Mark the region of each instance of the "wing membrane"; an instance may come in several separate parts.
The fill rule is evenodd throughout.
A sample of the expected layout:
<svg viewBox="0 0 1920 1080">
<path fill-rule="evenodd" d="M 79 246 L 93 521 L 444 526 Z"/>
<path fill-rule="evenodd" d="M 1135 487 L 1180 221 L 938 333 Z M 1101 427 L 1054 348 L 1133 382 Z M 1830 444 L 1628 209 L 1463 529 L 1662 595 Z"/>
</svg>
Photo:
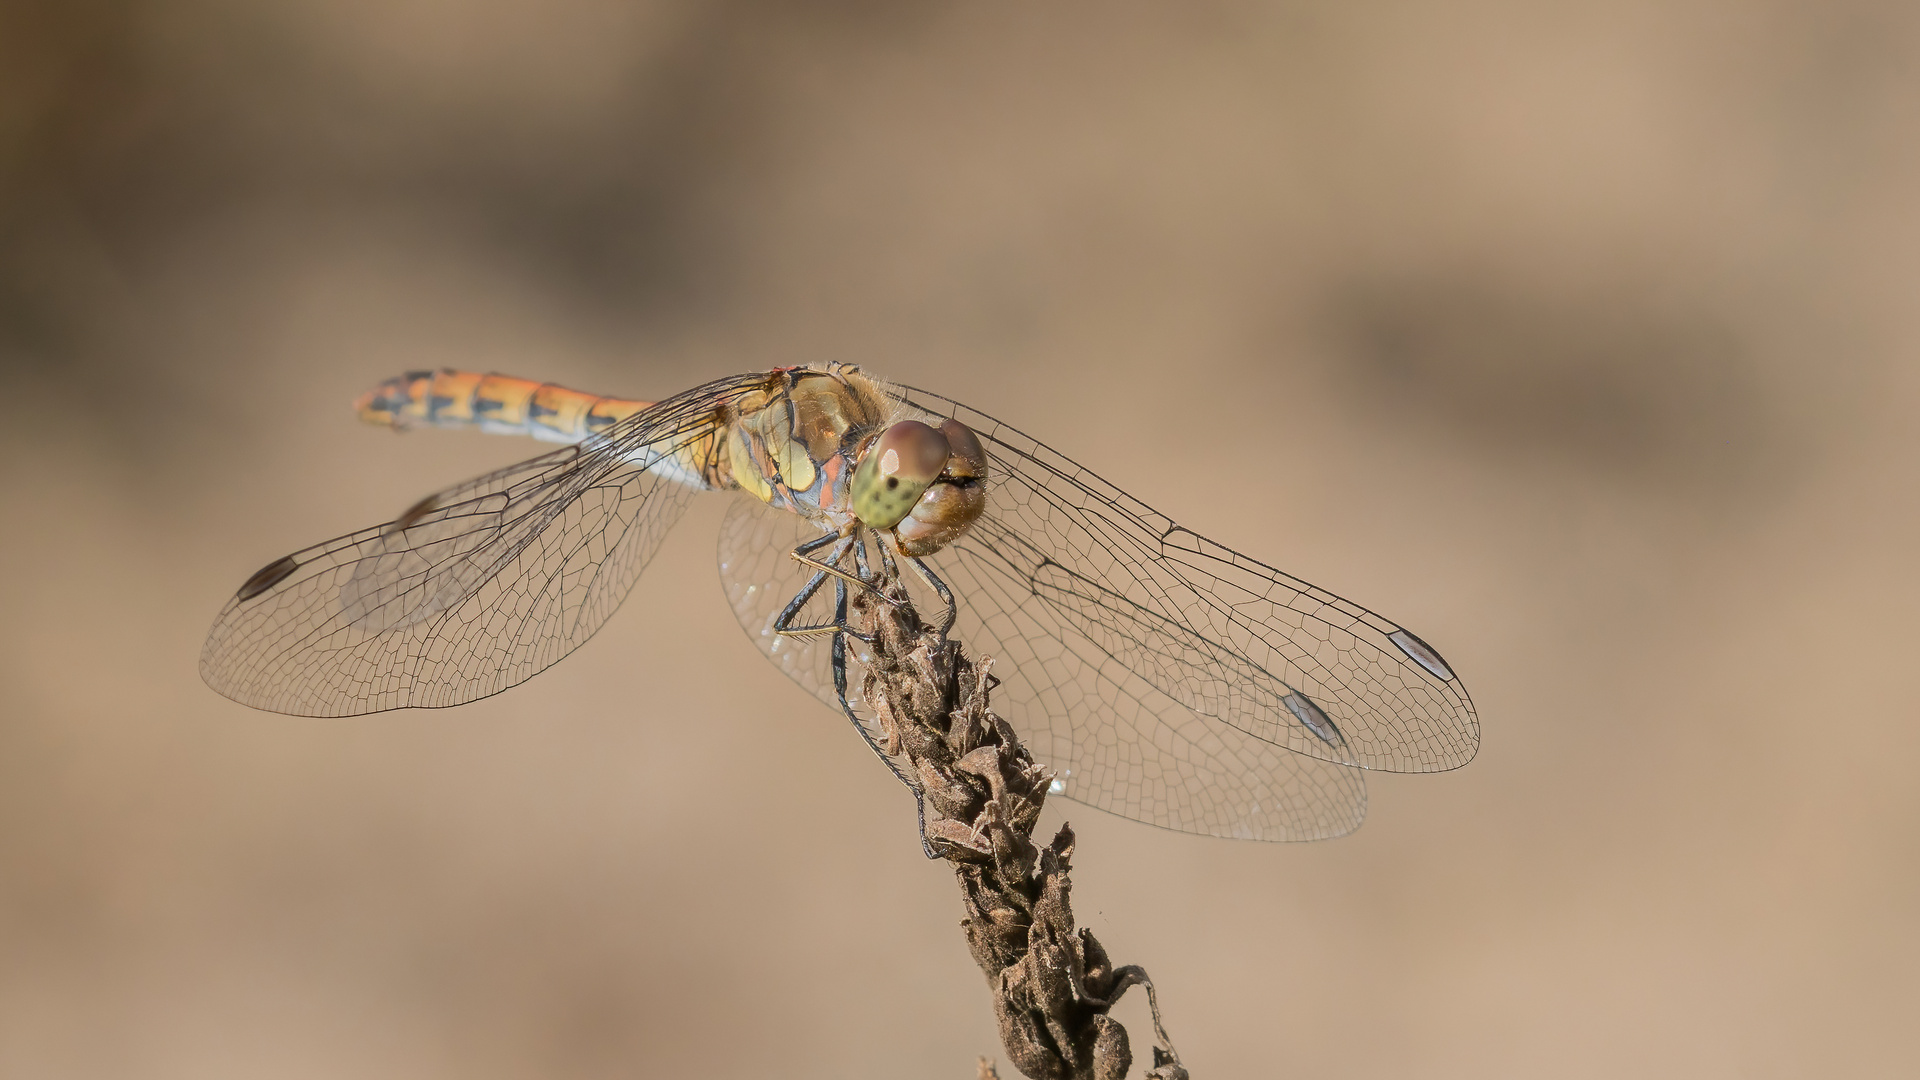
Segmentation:
<svg viewBox="0 0 1920 1080">
<path fill-rule="evenodd" d="M 1019 655 L 1065 649 L 1059 662 L 1091 665 L 1114 687 L 1136 676 L 1183 706 L 1217 734 L 1222 727 L 1307 756 L 1362 768 L 1401 772 L 1436 772 L 1465 764 L 1478 749 L 1478 720 L 1465 688 L 1429 645 L 1375 613 L 1186 530 L 1073 461 L 987 415 L 924 390 L 894 388 L 900 402 L 924 419 L 956 418 L 976 431 L 990 455 L 989 509 L 959 541 L 930 560 L 994 632 L 1011 671 L 997 669 L 1003 678 L 1019 678 Z M 1059 701 L 1041 695 L 1053 730 L 1064 741 L 1110 741 L 1127 721 L 1107 716 L 1119 703 L 1106 694 L 1094 699 Z"/>
<path fill-rule="evenodd" d="M 446 707 L 497 693 L 549 667 L 589 638 L 618 606 L 696 490 L 661 474 L 675 451 L 708 433 L 718 404 L 753 378 L 743 376 L 708 384 L 637 413 L 601 436 L 489 474 L 425 499 L 398 519 L 296 552 L 256 575 L 220 613 L 202 652 L 201 674 L 218 692 L 250 706 L 300 715 L 343 716 L 407 707 Z"/>
</svg>

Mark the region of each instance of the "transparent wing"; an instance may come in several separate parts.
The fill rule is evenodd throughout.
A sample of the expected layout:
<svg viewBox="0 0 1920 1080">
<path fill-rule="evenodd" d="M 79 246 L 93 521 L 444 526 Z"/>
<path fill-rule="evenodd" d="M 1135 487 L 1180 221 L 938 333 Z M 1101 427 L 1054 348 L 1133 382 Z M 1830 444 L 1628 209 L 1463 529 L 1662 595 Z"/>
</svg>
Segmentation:
<svg viewBox="0 0 1920 1080">
<path fill-rule="evenodd" d="M 1106 754 L 1168 754 L 1143 736 L 1181 738 L 1197 746 L 1233 746 L 1232 755 L 1254 752 L 1233 733 L 1328 762 L 1398 772 L 1437 772 L 1467 763 L 1478 749 L 1478 720 L 1464 685 L 1435 650 L 1403 628 L 1359 606 L 1192 533 L 1059 453 L 987 415 L 924 390 L 894 388 L 901 403 L 923 419 L 956 418 L 977 432 L 990 456 L 989 509 L 960 540 L 930 560 L 997 644 L 1002 679 L 1020 680 L 1023 664 L 1093 669 L 1102 688 L 1147 683 L 1187 709 L 1186 720 L 1157 711 L 1158 727 L 1128 718 L 1141 707 L 1111 689 L 1076 698 L 1057 695 L 1052 674 L 1030 689 L 1059 754 L 1067 747 L 1110 747 Z M 962 637 L 989 653 L 995 645 Z"/>
<path fill-rule="evenodd" d="M 799 515 L 773 509 L 751 497 L 735 497 L 719 529 L 718 558 L 722 586 L 734 614 L 753 642 L 774 664 L 828 706 L 840 710 L 828 667 L 829 652 L 820 637 L 781 637 L 772 628 L 777 615 L 800 590 L 811 573 L 786 554 L 805 541 L 820 536 L 821 531 Z M 820 602 L 809 607 L 808 617 L 831 618 L 829 588 Z"/>
<path fill-rule="evenodd" d="M 596 438 L 475 479 L 424 500 L 394 522 L 350 534 L 284 557 L 253 576 L 219 614 L 202 652 L 201 675 L 218 692 L 252 707 L 300 715 L 343 716 L 400 708 L 451 706 L 497 693 L 543 671 L 592 636 L 623 599 L 696 489 L 659 474 L 673 468 L 674 453 L 710 432 L 717 404 L 752 378 L 744 376 L 705 385 L 637 413 Z"/>
<path fill-rule="evenodd" d="M 1055 769 L 1061 795 L 1128 818 L 1180 831 L 1258 840 L 1311 840 L 1341 835 L 1359 826 L 1367 808 L 1363 773 L 1304 756 L 1226 725 L 1205 720 L 1130 670 L 1110 663 L 1089 638 L 1042 607 L 1024 605 L 994 577 L 970 573 L 971 564 L 943 553 L 932 560 L 961 600 L 955 634 L 976 656 L 992 658 L 1000 682 L 993 693 L 993 708 L 1014 726 L 1037 759 Z M 748 635 L 775 664 L 838 713 L 827 638 L 782 638 L 771 631 L 773 619 L 802 588 L 810 572 L 786 556 L 797 545 L 820 534 L 805 520 L 741 497 L 722 523 L 720 571 L 730 604 Z M 849 641 L 848 677 L 857 716 L 872 724 L 857 693 L 864 670 L 858 642 Z M 802 611 L 799 622 L 817 624 L 831 620 L 834 593 L 828 586 Z M 937 610 L 934 597 L 916 592 L 916 605 L 924 612 Z"/>
</svg>

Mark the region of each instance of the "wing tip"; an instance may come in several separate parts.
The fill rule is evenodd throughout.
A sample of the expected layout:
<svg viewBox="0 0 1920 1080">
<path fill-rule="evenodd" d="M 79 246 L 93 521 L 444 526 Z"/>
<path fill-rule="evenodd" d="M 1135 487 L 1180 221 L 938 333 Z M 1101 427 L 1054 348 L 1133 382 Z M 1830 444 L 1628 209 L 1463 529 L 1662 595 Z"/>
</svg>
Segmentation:
<svg viewBox="0 0 1920 1080">
<path fill-rule="evenodd" d="M 269 591 L 292 575 L 302 564 L 292 555 L 285 555 L 261 568 L 248 578 L 237 591 L 234 598 L 235 603 L 243 603 L 252 600 Z"/>
</svg>

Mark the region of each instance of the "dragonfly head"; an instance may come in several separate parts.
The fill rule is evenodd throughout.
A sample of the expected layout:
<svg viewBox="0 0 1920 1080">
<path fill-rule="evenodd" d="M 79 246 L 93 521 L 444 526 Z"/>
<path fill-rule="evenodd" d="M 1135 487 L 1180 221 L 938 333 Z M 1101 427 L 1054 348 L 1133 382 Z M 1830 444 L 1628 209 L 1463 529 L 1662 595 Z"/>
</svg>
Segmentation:
<svg viewBox="0 0 1920 1080">
<path fill-rule="evenodd" d="M 947 420 L 937 429 L 913 419 L 894 423 L 866 448 L 850 485 L 854 512 L 862 523 L 877 529 L 893 529 L 905 554 L 916 557 L 933 553 L 960 535 L 984 510 L 987 461 L 979 440 L 969 428 L 955 420 Z"/>
</svg>

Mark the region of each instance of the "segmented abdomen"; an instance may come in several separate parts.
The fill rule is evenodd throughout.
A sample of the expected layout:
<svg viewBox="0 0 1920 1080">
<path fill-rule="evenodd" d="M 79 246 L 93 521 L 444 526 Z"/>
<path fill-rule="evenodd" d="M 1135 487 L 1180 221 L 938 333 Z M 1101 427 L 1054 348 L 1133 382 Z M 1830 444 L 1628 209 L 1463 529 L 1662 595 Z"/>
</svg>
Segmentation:
<svg viewBox="0 0 1920 1080">
<path fill-rule="evenodd" d="M 354 405 L 362 421 L 403 429 L 414 426 L 475 427 L 490 433 L 530 436 L 546 442 L 577 443 L 602 432 L 651 404 L 643 401 L 596 396 L 551 384 L 499 375 L 443 369 L 408 373 L 385 381 L 358 398 Z"/>
</svg>

